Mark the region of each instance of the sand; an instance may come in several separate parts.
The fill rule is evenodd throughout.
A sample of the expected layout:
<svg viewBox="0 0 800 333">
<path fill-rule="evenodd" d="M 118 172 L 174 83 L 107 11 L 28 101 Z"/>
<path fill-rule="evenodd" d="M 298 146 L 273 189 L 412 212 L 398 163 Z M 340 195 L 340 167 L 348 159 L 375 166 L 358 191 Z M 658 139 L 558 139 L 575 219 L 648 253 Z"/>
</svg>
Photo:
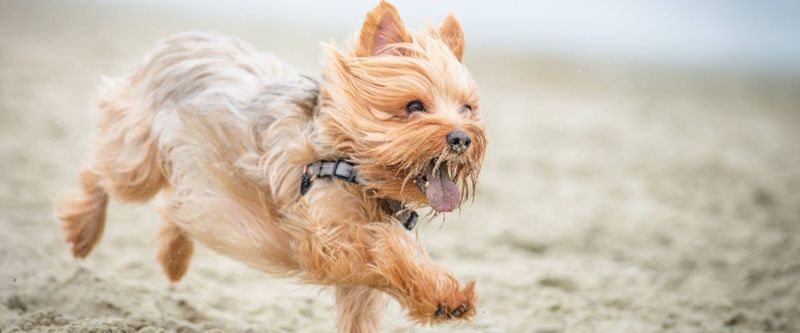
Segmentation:
<svg viewBox="0 0 800 333">
<path fill-rule="evenodd" d="M 482 87 L 482 108 L 490 133 L 490 143 L 477 197 L 458 213 L 419 226 L 419 236 L 436 259 L 464 279 L 476 279 L 481 302 L 475 322 L 420 329 L 406 321 L 396 303 L 391 303 L 383 329 L 391 332 L 800 332 L 800 82 L 798 78 L 594 62 L 537 55 L 514 54 L 513 50 L 467 50 L 467 62 Z M 332 290 L 265 275 L 200 247 L 184 280 L 172 286 L 155 264 L 153 238 L 157 217 L 150 205 L 111 204 L 105 236 L 90 257 L 82 261 L 71 259 L 61 237 L 52 208 L 54 199 L 75 186 L 75 174 L 85 155 L 93 117 L 89 102 L 102 75 L 120 75 L 131 69 L 158 38 L 187 29 L 210 29 L 239 36 L 292 62 L 302 72 L 318 74 L 319 40 L 345 40 L 346 32 L 287 31 L 265 23 L 203 18 L 73 3 L 57 4 L 0 1 L 0 331 L 7 332 L 333 332 Z"/>
</svg>

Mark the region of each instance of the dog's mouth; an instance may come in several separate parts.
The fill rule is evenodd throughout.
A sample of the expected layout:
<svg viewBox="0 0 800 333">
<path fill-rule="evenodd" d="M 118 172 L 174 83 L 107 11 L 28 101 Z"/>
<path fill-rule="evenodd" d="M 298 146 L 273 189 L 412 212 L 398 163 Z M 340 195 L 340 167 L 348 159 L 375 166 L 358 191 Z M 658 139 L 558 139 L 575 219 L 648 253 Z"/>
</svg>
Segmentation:
<svg viewBox="0 0 800 333">
<path fill-rule="evenodd" d="M 449 212 L 455 209 L 458 205 L 462 196 L 461 190 L 454 181 L 450 173 L 446 162 L 437 165 L 436 161 L 431 161 L 416 178 L 414 182 L 419 189 L 427 196 L 428 201 L 432 208 L 438 212 Z"/>
</svg>

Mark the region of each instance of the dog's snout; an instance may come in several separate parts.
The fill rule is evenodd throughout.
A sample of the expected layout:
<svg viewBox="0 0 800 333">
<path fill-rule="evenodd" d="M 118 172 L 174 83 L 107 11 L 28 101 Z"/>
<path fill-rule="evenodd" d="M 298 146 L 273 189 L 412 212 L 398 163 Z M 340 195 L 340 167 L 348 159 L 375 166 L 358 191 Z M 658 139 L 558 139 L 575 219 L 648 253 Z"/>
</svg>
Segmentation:
<svg viewBox="0 0 800 333">
<path fill-rule="evenodd" d="M 450 148 L 453 152 L 460 153 L 464 152 L 469 147 L 471 143 L 471 139 L 468 133 L 467 133 L 462 130 L 456 130 L 451 132 L 446 136 L 446 140 Z"/>
</svg>

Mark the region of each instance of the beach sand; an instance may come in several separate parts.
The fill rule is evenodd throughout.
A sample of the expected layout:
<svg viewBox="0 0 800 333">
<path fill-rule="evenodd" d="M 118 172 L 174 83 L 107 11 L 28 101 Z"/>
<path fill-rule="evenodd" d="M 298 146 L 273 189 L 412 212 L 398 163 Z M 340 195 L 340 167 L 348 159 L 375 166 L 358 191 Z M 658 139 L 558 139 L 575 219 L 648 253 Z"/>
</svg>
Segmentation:
<svg viewBox="0 0 800 333">
<path fill-rule="evenodd" d="M 382 330 L 390 332 L 800 332 L 800 79 L 793 78 L 572 60 L 550 56 L 516 54 L 511 50 L 468 49 L 466 61 L 482 89 L 481 108 L 489 130 L 490 143 L 476 199 L 457 212 L 418 227 L 419 236 L 435 259 L 463 279 L 476 279 L 480 301 L 475 322 L 429 328 L 417 327 L 406 320 L 397 304 L 391 301 Z M 155 263 L 154 235 L 157 218 L 151 205 L 111 204 L 104 238 L 86 261 L 71 259 L 52 209 L 55 198 L 76 187 L 76 173 L 86 155 L 94 117 L 89 103 L 103 75 L 118 76 L 132 70 L 157 39 L 188 29 L 214 30 L 238 36 L 288 61 L 305 74 L 319 75 L 320 40 L 346 40 L 346 32 L 296 31 L 263 23 L 176 15 L 144 9 L 120 9 L 78 3 L 0 2 L 0 332 L 332 332 L 335 326 L 333 294 L 330 288 L 297 284 L 290 279 L 274 278 L 199 247 L 186 278 L 172 286 Z"/>
</svg>

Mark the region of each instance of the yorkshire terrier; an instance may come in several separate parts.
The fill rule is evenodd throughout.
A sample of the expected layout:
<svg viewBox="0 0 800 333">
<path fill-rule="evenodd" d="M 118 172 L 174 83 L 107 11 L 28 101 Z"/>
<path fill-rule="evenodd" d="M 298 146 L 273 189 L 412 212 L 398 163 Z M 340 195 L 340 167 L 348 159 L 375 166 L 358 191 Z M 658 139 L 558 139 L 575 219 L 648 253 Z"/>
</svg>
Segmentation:
<svg viewBox="0 0 800 333">
<path fill-rule="evenodd" d="M 73 256 L 85 258 L 101 238 L 109 198 L 125 202 L 146 202 L 161 192 L 157 259 L 171 282 L 185 276 L 196 240 L 222 254 L 274 275 L 295 277 L 304 283 L 334 286 L 340 332 L 377 332 L 388 294 L 399 302 L 412 320 L 425 325 L 472 318 L 476 312 L 475 282 L 461 284 L 451 272 L 433 263 L 424 248 L 408 231 L 417 219 L 414 210 L 430 206 L 435 214 L 453 211 L 473 194 L 488 139 L 480 116 L 477 86 L 462 62 L 465 42 L 460 24 L 451 13 L 440 26 L 420 32 L 406 30 L 396 9 L 385 1 L 369 12 L 353 46 L 343 50 L 328 45 L 328 57 L 320 82 L 298 74 L 272 56 L 261 53 L 242 41 L 213 34 L 185 33 L 162 40 L 133 74 L 105 83 L 97 102 L 100 115 L 92 157 L 80 174 L 81 191 L 60 201 L 58 211 Z"/>
</svg>

